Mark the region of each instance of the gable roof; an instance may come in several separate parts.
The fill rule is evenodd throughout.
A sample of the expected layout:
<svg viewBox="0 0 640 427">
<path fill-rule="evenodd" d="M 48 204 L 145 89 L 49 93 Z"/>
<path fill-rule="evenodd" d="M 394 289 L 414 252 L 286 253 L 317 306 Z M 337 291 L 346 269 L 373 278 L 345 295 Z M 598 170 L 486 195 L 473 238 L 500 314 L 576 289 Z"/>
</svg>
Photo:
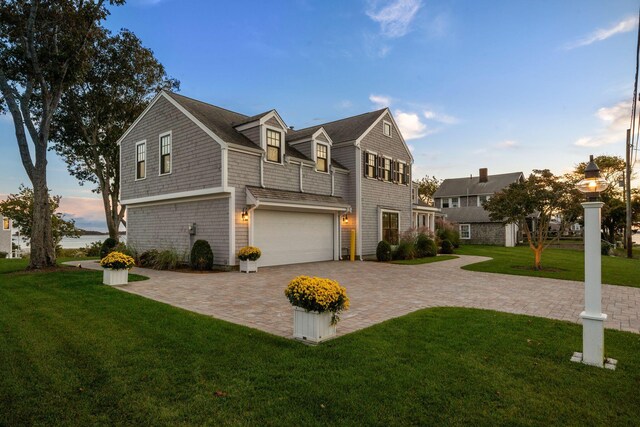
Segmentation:
<svg viewBox="0 0 640 427">
<path fill-rule="evenodd" d="M 348 141 L 352 141 L 357 139 L 370 128 L 387 108 L 373 111 L 350 117 L 302 129 L 294 132 L 296 140 L 303 138 L 299 135 L 311 135 L 319 129 L 323 127 L 330 137 L 334 144 Z"/>
<path fill-rule="evenodd" d="M 434 194 L 434 198 L 455 196 L 478 195 L 488 195 L 493 194 L 505 188 L 512 183 L 516 182 L 523 176 L 523 172 L 514 172 L 505 174 L 489 175 L 487 182 L 479 182 L 479 176 L 461 178 L 445 179 Z"/>
<path fill-rule="evenodd" d="M 441 213 L 446 214 L 448 220 L 457 223 L 480 223 L 501 222 L 499 221 L 493 221 L 490 219 L 489 212 L 485 210 L 483 206 L 468 206 L 470 207 L 450 208 L 443 208 Z"/>
<path fill-rule="evenodd" d="M 246 120 L 248 116 L 222 108 L 178 94 L 167 91 L 163 92 L 179 104 L 195 117 L 199 121 L 222 139 L 227 142 L 253 148 L 258 147 L 252 141 L 234 128 L 234 124 L 242 122 Z"/>
</svg>

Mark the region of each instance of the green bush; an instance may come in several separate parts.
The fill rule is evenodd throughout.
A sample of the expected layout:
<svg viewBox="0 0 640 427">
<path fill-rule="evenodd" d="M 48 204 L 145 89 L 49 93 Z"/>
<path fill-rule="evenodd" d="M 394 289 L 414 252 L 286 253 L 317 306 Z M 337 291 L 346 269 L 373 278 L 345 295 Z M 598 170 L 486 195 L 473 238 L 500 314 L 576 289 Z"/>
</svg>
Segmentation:
<svg viewBox="0 0 640 427">
<path fill-rule="evenodd" d="M 101 259 L 107 256 L 110 252 L 114 251 L 117 245 L 118 245 L 118 241 L 117 240 L 110 237 L 103 242 L 100 251 L 100 257 Z"/>
<path fill-rule="evenodd" d="M 184 258 L 177 251 L 173 249 L 167 249 L 165 250 L 159 251 L 154 264 L 154 268 L 160 270 L 174 270 L 182 264 Z"/>
<path fill-rule="evenodd" d="M 422 233 L 417 236 L 416 241 L 415 248 L 417 258 L 429 257 L 437 256 L 437 247 L 435 241 L 431 239 L 425 234 Z"/>
<path fill-rule="evenodd" d="M 391 260 L 392 258 L 392 252 L 390 244 L 386 241 L 383 240 L 378 243 L 376 251 L 376 257 L 378 261 L 382 262 L 386 262 Z"/>
<path fill-rule="evenodd" d="M 459 232 L 455 229 L 451 227 L 444 227 L 446 228 L 441 228 L 437 230 L 437 235 L 441 242 L 448 240 L 455 248 L 459 248 Z"/>
<path fill-rule="evenodd" d="M 213 265 L 214 258 L 212 250 L 209 243 L 204 240 L 196 240 L 193 245 L 190 256 L 190 267 L 195 270 L 203 271 L 212 269 Z"/>
<path fill-rule="evenodd" d="M 139 256 L 138 251 L 132 246 L 121 242 L 116 245 L 114 249 L 114 251 L 120 252 L 133 258 L 136 263 L 140 262 L 139 261 Z"/>
<path fill-rule="evenodd" d="M 407 260 L 414 259 L 416 253 L 415 246 L 412 240 L 401 240 L 393 253 L 393 260 Z"/>
<path fill-rule="evenodd" d="M 155 268 L 155 267 L 159 253 L 157 249 L 152 249 L 143 252 L 139 258 L 139 263 L 140 267 L 147 268 Z"/>
<path fill-rule="evenodd" d="M 610 243 L 605 241 L 602 241 L 601 244 L 601 254 L 607 256 L 611 254 L 612 246 L 614 246 Z"/>
<path fill-rule="evenodd" d="M 95 241 L 85 246 L 84 251 L 86 256 L 89 257 L 96 257 L 100 256 L 100 255 L 102 244 L 100 241 Z"/>
<path fill-rule="evenodd" d="M 8 258 L 7 257 L 8 253 L 3 251 L 0 251 L 0 259 Z"/>
<path fill-rule="evenodd" d="M 454 247 L 452 243 L 452 242 L 447 239 L 446 239 L 442 241 L 441 248 L 441 253 L 444 254 L 453 254 L 454 252 Z"/>
</svg>

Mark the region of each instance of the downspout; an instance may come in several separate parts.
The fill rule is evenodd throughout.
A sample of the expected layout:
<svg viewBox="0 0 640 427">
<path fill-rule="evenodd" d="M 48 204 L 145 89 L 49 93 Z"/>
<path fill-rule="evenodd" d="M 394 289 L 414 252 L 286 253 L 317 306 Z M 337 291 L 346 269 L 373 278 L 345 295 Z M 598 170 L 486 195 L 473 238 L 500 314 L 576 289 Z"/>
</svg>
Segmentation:
<svg viewBox="0 0 640 427">
<path fill-rule="evenodd" d="M 303 185 L 303 162 L 300 162 L 299 165 L 299 188 L 300 192 L 304 192 Z"/>
<path fill-rule="evenodd" d="M 265 187 L 264 182 L 264 167 L 265 157 L 265 153 L 262 153 L 260 159 L 260 185 L 263 189 Z"/>
<path fill-rule="evenodd" d="M 335 194 L 335 170 L 332 166 L 331 168 L 331 196 L 334 196 Z"/>
</svg>

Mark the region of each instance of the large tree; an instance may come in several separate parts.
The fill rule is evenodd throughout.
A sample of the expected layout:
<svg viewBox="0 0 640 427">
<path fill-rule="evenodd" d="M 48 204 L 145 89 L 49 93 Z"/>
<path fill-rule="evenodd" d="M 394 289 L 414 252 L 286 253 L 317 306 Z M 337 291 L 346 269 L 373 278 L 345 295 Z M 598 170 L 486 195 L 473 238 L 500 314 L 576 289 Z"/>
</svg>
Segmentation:
<svg viewBox="0 0 640 427">
<path fill-rule="evenodd" d="M 33 235 L 33 231 L 34 193 L 32 189 L 21 185 L 18 193 L 9 195 L 6 200 L 0 202 L 0 213 L 5 216 L 12 219 L 13 224 L 20 230 L 20 234 L 31 239 Z M 75 226 L 75 221 L 72 219 L 66 219 L 64 214 L 57 211 L 62 196 L 50 196 L 49 205 L 51 212 L 51 227 L 54 244 L 58 245 L 63 237 L 79 237 L 79 231 Z"/>
<path fill-rule="evenodd" d="M 421 200 L 422 200 L 430 205 L 433 205 L 433 196 L 436 191 L 441 184 L 443 180 L 437 178 L 434 176 L 427 175 L 417 182 L 418 194 Z"/>
<path fill-rule="evenodd" d="M 38 268 L 55 265 L 55 250 L 51 227 L 51 210 L 47 179 L 47 154 L 52 120 L 63 94 L 81 75 L 90 60 L 87 48 L 98 31 L 98 23 L 108 15 L 105 0 L 1 0 L 0 5 L 0 88 L 2 108 L 8 110 L 12 118 L 21 160 L 27 175 L 33 185 L 34 197 L 30 268 Z M 123 4 L 125 0 L 110 0 L 109 4 Z M 33 158 L 30 143 L 33 147 Z"/>
<path fill-rule="evenodd" d="M 91 46 L 92 58 L 91 65 L 83 75 L 81 80 L 72 86 L 62 97 L 61 107 L 55 116 L 51 138 L 57 151 L 66 162 L 69 172 L 78 179 L 81 185 L 88 182 L 96 185 L 94 191 L 101 194 L 110 237 L 118 239 L 119 225 L 124 222 L 125 206 L 119 206 L 120 175 L 118 139 L 143 111 L 152 96 L 162 89 L 178 89 L 179 82 L 167 77 L 164 67 L 133 33 L 125 30 L 113 36 L 105 29 Z"/>
<path fill-rule="evenodd" d="M 521 226 L 531 249 L 534 253 L 534 270 L 542 270 L 542 252 L 559 237 L 580 215 L 580 205 L 581 195 L 572 183 L 553 174 L 548 170 L 534 170 L 528 178 L 520 182 L 513 183 L 505 189 L 492 196 L 484 205 L 493 221 L 500 221 L 505 224 L 516 223 Z M 550 239 L 551 221 L 560 220 L 560 229 L 554 237 Z"/>
</svg>

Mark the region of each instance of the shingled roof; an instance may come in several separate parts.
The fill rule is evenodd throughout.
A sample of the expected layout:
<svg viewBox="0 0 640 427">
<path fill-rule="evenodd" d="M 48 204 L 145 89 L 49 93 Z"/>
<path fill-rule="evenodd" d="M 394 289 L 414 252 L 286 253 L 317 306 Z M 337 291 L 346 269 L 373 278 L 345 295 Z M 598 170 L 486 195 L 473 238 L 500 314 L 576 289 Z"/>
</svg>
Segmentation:
<svg viewBox="0 0 640 427">
<path fill-rule="evenodd" d="M 301 204 L 306 204 L 315 206 L 322 205 L 340 208 L 344 208 L 348 207 L 348 203 L 343 199 L 341 197 L 291 191 L 251 186 L 246 186 L 246 188 L 256 200 L 264 202 L 266 201 L 277 202 Z"/>
<path fill-rule="evenodd" d="M 478 176 L 473 177 L 449 179 L 445 179 L 434 194 L 433 198 L 475 195 L 488 195 L 493 194 L 505 188 L 512 183 L 516 182 L 523 176 L 523 172 L 514 172 L 505 174 L 489 175 L 487 182 L 481 182 Z"/>
<path fill-rule="evenodd" d="M 295 131 L 295 140 L 302 139 L 299 135 L 310 135 L 316 132 L 319 128 L 323 127 L 334 143 L 356 140 L 359 137 L 374 123 L 387 108 L 382 109 L 342 119 Z"/>
<path fill-rule="evenodd" d="M 457 223 L 485 223 L 492 222 L 487 211 L 481 206 L 468 206 L 470 207 L 448 208 L 443 208 L 441 213 L 446 214 L 448 220 Z"/>
</svg>

